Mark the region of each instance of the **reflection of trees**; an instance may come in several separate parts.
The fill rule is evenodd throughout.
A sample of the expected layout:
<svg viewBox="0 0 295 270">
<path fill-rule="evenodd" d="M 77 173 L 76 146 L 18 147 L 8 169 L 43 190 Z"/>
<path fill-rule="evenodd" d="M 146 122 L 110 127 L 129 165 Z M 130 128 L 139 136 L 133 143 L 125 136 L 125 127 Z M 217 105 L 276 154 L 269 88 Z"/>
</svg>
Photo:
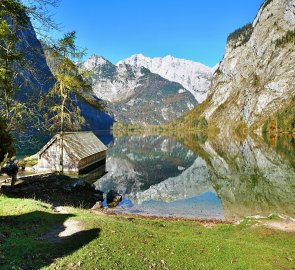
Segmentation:
<svg viewBox="0 0 295 270">
<path fill-rule="evenodd" d="M 282 156 L 282 158 L 286 159 L 290 162 L 294 169 L 295 167 L 295 135 L 287 134 L 289 135 L 277 135 L 275 133 L 272 139 L 276 142 L 273 144 L 271 144 L 275 151 Z M 264 136 L 264 139 L 266 143 L 270 144 L 270 139 L 268 136 Z"/>
<path fill-rule="evenodd" d="M 292 157 L 288 151 L 275 151 L 283 148 L 282 144 L 274 148 L 266 144 L 261 140 L 253 139 L 249 137 L 241 141 L 237 141 L 232 138 L 220 138 L 217 136 L 204 143 L 193 143 L 189 141 L 187 142 L 193 150 L 206 161 L 212 184 L 221 199 L 224 206 L 225 214 L 227 218 L 257 214 L 268 214 L 274 212 L 284 213 L 290 215 L 294 214 L 295 198 L 294 199 L 295 183 L 294 185 L 295 173 L 294 167 L 292 164 Z M 290 149 L 291 146 L 285 142 L 285 149 Z"/>
</svg>

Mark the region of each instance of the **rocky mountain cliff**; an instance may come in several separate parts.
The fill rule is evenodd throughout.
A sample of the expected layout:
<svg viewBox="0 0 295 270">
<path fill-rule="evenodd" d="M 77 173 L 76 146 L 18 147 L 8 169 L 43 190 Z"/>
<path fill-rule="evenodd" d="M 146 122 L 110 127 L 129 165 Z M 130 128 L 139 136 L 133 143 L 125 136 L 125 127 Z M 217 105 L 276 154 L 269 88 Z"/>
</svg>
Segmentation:
<svg viewBox="0 0 295 270">
<path fill-rule="evenodd" d="M 210 68 L 200 63 L 188 60 L 176 58 L 170 55 L 166 56 L 162 58 L 160 57 L 154 58 L 146 57 L 142 54 L 138 54 L 132 56 L 129 58 L 119 61 L 117 65 L 126 64 L 137 67 L 144 67 L 148 69 L 152 72 L 158 74 L 167 80 L 179 83 L 185 88 L 191 92 L 199 103 L 203 102 L 206 99 L 212 76 L 216 68 Z"/>
<path fill-rule="evenodd" d="M 19 41 L 17 44 L 17 50 L 21 52 L 22 56 L 25 60 L 26 64 L 19 65 L 15 65 L 18 74 L 14 82 L 17 88 L 19 89 L 16 93 L 15 99 L 31 108 L 36 109 L 41 96 L 45 94 L 52 86 L 54 81 L 52 74 L 46 62 L 43 49 L 30 22 L 26 26 L 21 28 L 17 33 L 17 37 Z M 33 138 L 40 138 L 44 135 L 40 128 L 35 126 L 37 122 L 41 122 L 41 112 L 26 117 L 22 117 L 23 121 L 24 121 L 22 130 L 12 131 L 14 139 L 20 151 L 17 153 L 20 154 L 30 152 L 31 148 L 35 147 L 39 143 Z"/>
<path fill-rule="evenodd" d="M 53 77 L 51 72 L 46 62 L 43 49 L 40 42 L 37 38 L 33 27 L 29 21 L 27 26 L 19 30 L 17 34 L 19 41 L 17 45 L 17 49 L 21 52 L 26 62 L 26 64 L 17 67 L 19 71 L 17 79 L 16 78 L 15 83 L 21 89 L 17 93 L 17 99 L 25 100 L 36 101 L 35 98 L 40 96 L 43 93 L 47 91 L 52 86 L 53 82 Z"/>
<path fill-rule="evenodd" d="M 93 91 L 96 96 L 104 100 L 111 102 L 119 102 L 126 99 L 131 96 L 135 93 L 135 89 L 139 84 L 139 78 L 144 75 L 144 70 L 134 68 L 130 66 L 126 65 L 122 65 L 119 67 L 117 67 L 103 57 L 93 55 L 86 61 L 82 65 L 83 68 L 88 70 L 92 72 Z"/>
<path fill-rule="evenodd" d="M 291 129 L 295 127 L 294 107 L 295 93 L 295 52 L 294 48 L 295 38 L 295 0 L 266 0 L 261 7 L 253 23 L 247 25 L 231 34 L 228 39 L 225 56 L 219 67 L 214 74 L 207 100 L 197 108 L 183 118 L 184 122 L 190 124 L 197 119 L 205 119 L 209 122 L 209 126 L 217 127 L 224 133 L 228 133 L 234 129 L 248 128 L 261 130 L 267 121 L 274 116 L 276 112 L 283 112 L 282 118 L 288 119 L 279 121 L 278 116 L 276 125 L 289 126 L 284 128 Z"/>
<path fill-rule="evenodd" d="M 184 113 L 192 109 L 197 103 L 193 95 L 181 85 L 178 83 L 172 82 L 158 75 L 151 72 L 147 69 L 143 67 L 135 67 L 128 64 L 122 63 L 117 66 L 100 56 L 92 56 L 86 61 L 80 64 L 82 67 L 92 72 L 92 78 L 94 87 L 92 92 L 99 98 L 108 101 L 108 108 L 119 122 L 145 125 L 150 124 L 162 124 L 174 120 L 179 117 Z"/>
</svg>

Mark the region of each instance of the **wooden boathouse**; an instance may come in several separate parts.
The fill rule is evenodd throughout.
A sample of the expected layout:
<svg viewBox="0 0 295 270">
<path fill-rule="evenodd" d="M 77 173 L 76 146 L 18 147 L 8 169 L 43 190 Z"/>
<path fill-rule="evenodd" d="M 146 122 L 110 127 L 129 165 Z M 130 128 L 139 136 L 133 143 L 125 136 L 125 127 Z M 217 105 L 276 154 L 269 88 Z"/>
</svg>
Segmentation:
<svg viewBox="0 0 295 270">
<path fill-rule="evenodd" d="M 41 172 L 44 171 L 74 173 L 83 174 L 98 168 L 106 164 L 106 154 L 107 148 L 96 136 L 93 132 L 64 132 L 62 137 L 60 133 L 58 133 L 38 152 L 38 159 L 37 170 Z"/>
</svg>

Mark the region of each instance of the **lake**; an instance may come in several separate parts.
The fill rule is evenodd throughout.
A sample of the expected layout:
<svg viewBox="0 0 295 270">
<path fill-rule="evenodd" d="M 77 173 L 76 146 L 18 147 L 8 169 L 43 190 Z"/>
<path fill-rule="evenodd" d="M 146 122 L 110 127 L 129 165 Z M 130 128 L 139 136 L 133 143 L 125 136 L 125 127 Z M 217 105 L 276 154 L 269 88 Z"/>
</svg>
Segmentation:
<svg viewBox="0 0 295 270">
<path fill-rule="evenodd" d="M 236 220 L 246 216 L 260 215 L 264 216 L 274 213 L 295 217 L 295 139 L 291 137 L 279 137 L 271 140 L 247 137 L 242 140 L 214 137 L 214 139 L 208 139 L 204 136 L 188 134 L 180 139 L 159 135 L 138 135 L 116 138 L 110 141 L 107 160 L 107 174 L 98 180 L 95 184 L 97 189 L 107 192 L 112 189 L 123 195 L 124 199 L 116 211 L 120 212 L 154 216 L 198 218 L 214 218 L 226 220 Z"/>
</svg>

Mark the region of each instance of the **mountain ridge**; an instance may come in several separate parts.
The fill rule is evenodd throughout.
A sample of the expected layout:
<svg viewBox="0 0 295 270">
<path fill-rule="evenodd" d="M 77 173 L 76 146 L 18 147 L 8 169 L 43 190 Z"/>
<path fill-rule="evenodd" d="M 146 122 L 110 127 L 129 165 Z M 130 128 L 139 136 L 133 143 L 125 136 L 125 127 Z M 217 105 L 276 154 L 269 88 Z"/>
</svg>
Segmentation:
<svg viewBox="0 0 295 270">
<path fill-rule="evenodd" d="M 178 58 L 168 55 L 164 57 L 155 57 L 153 58 L 144 56 L 143 54 L 135 54 L 128 58 L 119 61 L 116 65 L 124 64 L 128 64 L 132 66 L 139 67 L 144 67 L 148 69 L 152 72 L 158 74 L 167 80 L 179 83 L 185 88 L 191 92 L 199 103 L 205 100 L 207 96 L 207 92 L 210 85 L 210 81 L 215 70 L 216 67 L 210 68 L 205 65 L 201 63 L 190 60 Z"/>
<path fill-rule="evenodd" d="M 144 67 L 136 67 L 125 63 L 121 63 L 114 66 L 111 62 L 100 56 L 93 55 L 88 60 L 78 65 L 92 73 L 93 89 L 93 93 L 99 98 L 107 101 L 107 107 L 113 114 L 117 122 L 147 125 L 163 124 L 176 119 L 186 112 L 192 109 L 197 103 L 193 95 L 179 83 L 169 81 L 157 74 L 153 73 L 148 69 Z"/>
</svg>

